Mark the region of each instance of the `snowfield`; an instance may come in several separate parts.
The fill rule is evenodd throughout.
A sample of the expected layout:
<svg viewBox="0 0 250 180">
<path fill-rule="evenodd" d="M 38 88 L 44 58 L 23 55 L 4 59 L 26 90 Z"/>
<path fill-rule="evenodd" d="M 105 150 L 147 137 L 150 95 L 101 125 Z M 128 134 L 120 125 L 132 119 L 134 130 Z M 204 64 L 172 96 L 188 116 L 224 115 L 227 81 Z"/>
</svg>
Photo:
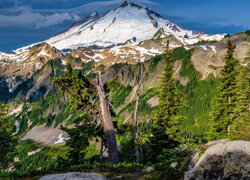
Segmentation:
<svg viewBox="0 0 250 180">
<path fill-rule="evenodd" d="M 165 29 L 164 30 L 165 34 L 169 34 L 174 35 L 180 39 L 184 44 L 191 44 L 199 41 L 195 38 L 201 35 L 204 40 L 208 40 L 216 38 L 218 39 L 222 37 L 219 35 L 213 35 L 213 37 L 192 31 L 187 30 L 181 27 L 162 17 L 156 13 L 146 8 L 141 7 L 132 3 L 124 2 L 126 3 L 114 10 L 110 11 L 102 17 L 96 12 L 91 15 L 87 20 L 71 28 L 66 31 L 55 36 L 47 40 L 46 42 L 60 50 L 67 49 L 76 49 L 79 47 L 89 47 L 91 46 L 106 47 L 125 44 L 129 40 L 134 44 L 152 38 L 155 33 L 161 28 Z"/>
</svg>

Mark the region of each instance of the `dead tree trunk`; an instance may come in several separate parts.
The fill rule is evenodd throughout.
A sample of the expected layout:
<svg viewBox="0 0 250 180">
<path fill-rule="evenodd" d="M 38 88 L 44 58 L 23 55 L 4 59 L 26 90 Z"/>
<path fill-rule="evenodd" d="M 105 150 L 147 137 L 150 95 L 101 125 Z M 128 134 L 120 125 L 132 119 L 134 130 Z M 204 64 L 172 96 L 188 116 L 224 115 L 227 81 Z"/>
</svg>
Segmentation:
<svg viewBox="0 0 250 180">
<path fill-rule="evenodd" d="M 133 138 L 135 145 L 135 151 L 136 163 L 139 163 L 140 161 L 140 151 L 139 147 L 136 143 L 136 142 L 138 138 L 138 131 L 137 122 L 138 120 L 137 115 L 139 103 L 140 97 L 140 96 L 138 92 L 137 96 L 135 108 L 134 115 L 133 130 Z"/>
<path fill-rule="evenodd" d="M 138 115 L 137 117 L 139 104 L 141 94 L 143 90 L 143 73 L 144 69 L 143 71 L 143 65 L 140 70 L 138 87 L 138 91 L 136 101 L 134 114 L 133 131 L 133 138 L 135 145 L 135 151 L 136 163 L 140 163 L 140 147 L 138 146 L 136 141 L 137 141 L 139 133 L 138 130 L 138 125 L 137 127 L 138 121 Z"/>
<path fill-rule="evenodd" d="M 108 151 L 109 161 L 113 163 L 119 163 L 119 160 L 118 151 L 115 133 L 113 123 L 111 116 L 109 105 L 109 101 L 108 101 L 104 91 L 101 77 L 101 73 L 99 70 L 98 74 L 99 74 L 97 81 L 97 93 L 99 98 L 99 102 L 102 119 L 104 134 Z"/>
</svg>

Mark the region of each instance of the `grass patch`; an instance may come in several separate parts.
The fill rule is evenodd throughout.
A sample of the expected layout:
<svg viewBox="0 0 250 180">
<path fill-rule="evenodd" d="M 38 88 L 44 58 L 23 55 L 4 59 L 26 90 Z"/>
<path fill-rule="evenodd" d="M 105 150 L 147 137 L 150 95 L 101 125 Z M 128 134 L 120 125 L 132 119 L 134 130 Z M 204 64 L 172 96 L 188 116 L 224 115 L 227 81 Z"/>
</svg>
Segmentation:
<svg viewBox="0 0 250 180">
<path fill-rule="evenodd" d="M 190 81 L 186 86 L 178 85 L 178 90 L 184 95 L 183 100 L 184 106 L 180 109 L 179 114 L 186 117 L 181 127 L 184 132 L 186 139 L 192 139 L 197 142 L 202 142 L 206 140 L 205 135 L 208 133 L 210 124 L 210 118 L 209 114 L 212 100 L 216 96 L 217 92 L 217 87 L 219 83 L 217 79 L 211 78 L 204 80 L 199 80 L 200 74 L 195 70 L 193 65 L 191 61 L 192 50 L 186 50 L 183 48 L 176 48 L 173 53 L 173 57 L 177 59 L 182 59 L 182 63 L 181 76 L 184 77 L 189 77 Z"/>
<path fill-rule="evenodd" d="M 199 80 L 197 81 L 193 80 L 186 86 L 185 87 L 181 86 L 178 87 L 179 91 L 181 91 L 184 95 L 185 93 L 184 101 L 184 105 L 180 110 L 180 115 L 182 115 L 186 117 L 186 118 L 182 124 L 182 128 L 185 134 L 187 140 L 191 138 L 197 142 L 202 142 L 207 139 L 206 138 L 206 134 L 208 134 L 209 128 L 211 122 L 209 114 L 211 107 L 211 103 L 213 99 L 217 94 L 217 88 L 219 83 L 218 80 L 212 78 L 204 81 Z"/>
<path fill-rule="evenodd" d="M 54 121 L 56 122 L 56 126 L 61 123 L 68 118 L 69 114 L 69 106 L 70 105 L 61 103 L 60 98 L 62 97 L 62 93 L 58 91 L 54 90 L 55 91 L 50 91 L 46 97 L 44 98 L 45 97 L 40 98 L 40 100 L 36 102 L 24 105 L 22 112 L 18 115 L 15 119 L 20 122 L 20 128 L 18 133 L 19 135 L 25 132 L 28 128 L 28 122 L 32 123 L 31 124 L 29 128 L 31 128 L 37 125 L 39 125 L 46 124 L 48 127 L 51 126 Z M 58 108 L 60 112 L 56 117 L 54 114 L 48 113 L 52 110 L 50 109 L 55 109 Z"/>
<path fill-rule="evenodd" d="M 27 140 L 23 141 L 20 141 L 18 145 L 16 146 L 14 152 L 9 156 L 13 156 L 14 161 L 12 165 L 14 172 L 19 175 L 28 174 L 31 172 L 36 171 L 44 171 L 55 170 L 59 165 L 58 160 L 58 156 L 66 158 L 67 147 L 63 145 L 52 147 L 54 146 L 44 146 L 31 140 Z"/>
<path fill-rule="evenodd" d="M 105 89 L 106 91 L 111 93 L 111 103 L 114 107 L 118 107 L 123 104 L 126 98 L 131 92 L 133 88 L 130 86 L 125 86 L 121 83 L 119 79 L 119 75 L 117 75 L 111 80 L 105 84 Z"/>
<path fill-rule="evenodd" d="M 146 102 L 149 100 L 153 97 L 158 95 L 159 91 L 159 87 L 155 87 L 150 89 L 144 94 L 140 97 L 139 105 L 138 110 L 138 115 L 148 115 L 152 114 L 152 112 L 158 107 L 153 107 L 153 108 Z M 136 101 L 135 100 L 133 101 L 123 108 L 119 113 L 119 115 L 123 112 L 127 110 L 130 112 L 133 112 L 134 110 Z"/>
</svg>

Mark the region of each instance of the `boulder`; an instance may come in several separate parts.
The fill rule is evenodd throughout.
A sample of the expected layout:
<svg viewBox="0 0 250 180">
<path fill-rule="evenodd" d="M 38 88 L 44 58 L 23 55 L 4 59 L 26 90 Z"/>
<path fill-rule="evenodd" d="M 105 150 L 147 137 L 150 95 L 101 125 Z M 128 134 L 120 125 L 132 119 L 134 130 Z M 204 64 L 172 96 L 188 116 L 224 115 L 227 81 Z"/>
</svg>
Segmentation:
<svg viewBox="0 0 250 180">
<path fill-rule="evenodd" d="M 175 168 L 178 166 L 178 162 L 175 162 L 171 163 L 170 167 Z"/>
<path fill-rule="evenodd" d="M 209 143 L 205 145 L 205 151 L 198 161 L 192 162 L 194 167 L 191 167 L 189 171 L 185 173 L 185 180 L 200 180 L 198 179 L 207 180 L 211 180 L 234 179 L 250 179 L 250 142 L 246 141 L 234 141 L 220 140 L 218 141 L 214 141 Z"/>
<path fill-rule="evenodd" d="M 152 172 L 154 170 L 153 167 L 147 167 L 146 171 L 148 172 Z"/>
<path fill-rule="evenodd" d="M 42 180 L 105 180 L 107 179 L 102 176 L 102 175 L 94 173 L 84 173 L 74 172 L 70 172 L 68 173 L 60 174 L 48 175 L 41 178 L 39 179 Z"/>
</svg>

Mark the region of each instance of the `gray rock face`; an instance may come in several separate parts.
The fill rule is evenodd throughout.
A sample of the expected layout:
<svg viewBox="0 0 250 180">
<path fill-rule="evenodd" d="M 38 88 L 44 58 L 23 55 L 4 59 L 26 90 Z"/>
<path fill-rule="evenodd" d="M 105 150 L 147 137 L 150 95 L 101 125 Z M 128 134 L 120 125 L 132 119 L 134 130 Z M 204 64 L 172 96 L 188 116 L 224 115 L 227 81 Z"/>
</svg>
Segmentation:
<svg viewBox="0 0 250 180">
<path fill-rule="evenodd" d="M 205 145 L 206 150 L 197 163 L 194 163 L 194 167 L 189 170 L 185 175 L 185 180 L 221 180 L 225 179 L 234 180 L 246 180 L 250 179 L 250 142 L 246 141 L 232 141 L 221 140 L 217 141 L 211 142 Z"/>
<path fill-rule="evenodd" d="M 73 172 L 69 172 L 71 173 L 58 174 L 43 176 L 45 177 L 40 178 L 40 180 L 106 180 L 102 175 L 94 173 L 85 173 Z"/>
</svg>

